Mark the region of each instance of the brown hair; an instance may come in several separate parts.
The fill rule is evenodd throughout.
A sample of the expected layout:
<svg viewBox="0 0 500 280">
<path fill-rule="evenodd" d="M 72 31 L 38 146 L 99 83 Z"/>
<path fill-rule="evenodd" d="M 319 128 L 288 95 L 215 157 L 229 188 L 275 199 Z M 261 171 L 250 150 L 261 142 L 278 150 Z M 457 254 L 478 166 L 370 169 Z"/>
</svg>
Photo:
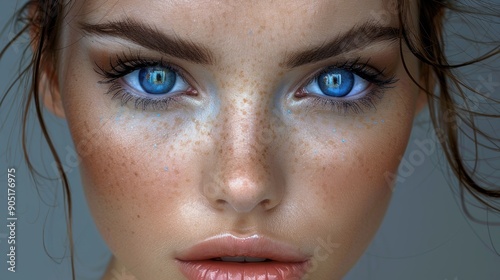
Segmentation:
<svg viewBox="0 0 500 280">
<path fill-rule="evenodd" d="M 462 203 L 469 217 L 471 217 L 465 206 L 464 197 L 466 191 L 479 201 L 496 211 L 500 211 L 500 206 L 496 205 L 496 199 L 500 198 L 500 188 L 484 177 L 480 176 L 477 171 L 478 153 L 479 146 L 496 152 L 500 151 L 499 141 L 500 139 L 481 130 L 477 127 L 475 121 L 476 117 L 500 118 L 498 112 L 490 113 L 475 111 L 473 102 L 466 92 L 468 91 L 477 96 L 477 100 L 489 101 L 492 106 L 500 103 L 497 99 L 472 88 L 455 75 L 454 69 L 460 68 L 484 61 L 495 56 L 500 52 L 498 38 L 494 38 L 495 42 L 491 42 L 494 47 L 488 52 L 472 60 L 456 64 L 450 64 L 445 53 L 445 44 L 443 28 L 445 13 L 449 11 L 477 16 L 489 16 L 498 17 L 499 12 L 495 9 L 494 4 L 490 3 L 489 9 L 491 13 L 486 12 L 487 5 L 480 1 L 471 1 L 478 6 L 459 6 L 457 1 L 445 0 L 433 0 L 429 1 L 421 1 L 419 9 L 419 26 L 418 35 L 408 28 L 410 21 L 404 19 L 411 17 L 408 13 L 409 9 L 405 7 L 405 1 L 400 1 L 400 23 L 404 28 L 402 39 L 406 42 L 411 51 L 420 61 L 422 84 L 412 77 L 413 81 L 427 93 L 430 116 L 435 131 L 451 169 L 460 182 Z M 468 166 L 461 151 L 459 131 L 474 142 L 475 161 L 472 167 Z M 438 88 L 437 94 L 433 89 L 434 83 Z M 479 139 L 484 139 L 489 145 L 480 142 Z M 466 132 L 467 128 L 471 129 L 471 135 Z M 459 105 L 460 100 L 463 104 Z"/>
<path fill-rule="evenodd" d="M 479 8 L 461 7 L 453 0 L 419 0 L 419 26 L 412 24 L 412 10 L 408 1 L 400 0 L 396 3 L 402 29 L 401 46 L 405 43 L 416 57 L 420 60 L 421 70 L 421 77 L 412 77 L 413 81 L 427 93 L 431 120 L 446 157 L 453 172 L 460 181 L 462 200 L 466 191 L 492 210 L 500 211 L 496 199 L 500 197 L 500 189 L 477 174 L 476 165 L 471 167 L 467 165 L 460 149 L 459 132 L 464 132 L 465 127 L 472 128 L 472 135 L 468 135 L 475 143 L 476 161 L 479 146 L 499 152 L 499 139 L 478 129 L 475 124 L 475 117 L 499 118 L 499 113 L 490 114 L 473 111 L 470 101 L 465 91 L 468 90 L 493 104 L 500 103 L 488 95 L 475 90 L 457 78 L 453 70 L 480 62 L 499 54 L 498 41 L 491 51 L 473 60 L 454 65 L 449 64 L 445 52 L 445 41 L 443 37 L 443 23 L 447 11 L 487 15 L 497 17 L 499 13 L 489 7 L 492 12 L 488 14 Z M 50 149 L 60 175 L 66 203 L 67 225 L 70 247 L 72 275 L 75 279 L 71 228 L 72 214 L 71 195 L 68 180 L 62 164 L 47 130 L 42 113 L 42 103 L 39 96 L 38 84 L 43 70 L 45 74 L 54 75 L 57 60 L 56 47 L 58 37 L 64 15 L 65 5 L 63 0 L 32 0 L 19 9 L 15 17 L 21 28 L 0 53 L 0 60 L 10 47 L 25 33 L 30 33 L 33 52 L 28 64 L 7 90 L 0 102 L 1 107 L 8 93 L 23 79 L 28 78 L 29 89 L 26 93 L 27 97 L 23 113 L 23 148 L 28 166 L 32 172 L 39 174 L 34 168 L 26 151 L 26 125 L 29 112 L 33 101 L 39 123 L 44 137 Z M 479 138 L 486 140 L 490 146 L 480 143 Z M 439 88 L 438 94 L 433 91 L 434 83 Z M 458 106 L 458 99 L 463 100 L 463 106 Z"/>
</svg>

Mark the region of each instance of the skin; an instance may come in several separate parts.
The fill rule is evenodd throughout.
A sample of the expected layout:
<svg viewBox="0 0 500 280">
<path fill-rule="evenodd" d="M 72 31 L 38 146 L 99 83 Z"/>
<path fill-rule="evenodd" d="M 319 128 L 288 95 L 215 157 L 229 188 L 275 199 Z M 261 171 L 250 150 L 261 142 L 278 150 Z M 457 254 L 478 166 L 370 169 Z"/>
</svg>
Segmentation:
<svg viewBox="0 0 500 280">
<path fill-rule="evenodd" d="M 389 4 L 385 1 L 153 1 L 147 5 L 140 1 L 74 1 L 62 25 L 56 69 L 53 88 L 43 85 L 46 106 L 56 114 L 66 118 L 80 158 L 79 166 L 86 196 L 93 218 L 114 256 L 103 279 L 113 279 L 118 274 L 134 275 L 138 279 L 185 279 L 173 262 L 178 252 L 212 236 L 228 233 L 238 236 L 264 235 L 293 245 L 312 258 L 317 250 L 323 250 L 308 279 L 339 279 L 348 272 L 366 248 L 381 222 L 391 196 L 391 185 L 383 174 L 394 173 L 407 144 L 414 116 L 422 106 L 422 95 L 404 70 L 398 44 L 382 42 L 336 57 L 291 69 L 282 65 L 284 54 L 318 45 L 362 22 L 373 19 L 373 11 L 386 11 Z M 108 66 L 109 60 L 129 50 L 172 63 L 182 68 L 190 76 L 185 80 L 197 90 L 197 95 L 180 95 L 179 102 L 164 111 L 134 109 L 133 102 L 123 106 L 106 93 L 110 85 L 99 83 L 103 78 L 94 71 L 95 65 Z M 295 97 L 297 90 L 306 85 L 307 78 L 324 67 L 357 57 L 369 60 L 371 66 L 395 76 L 398 80 L 376 103 L 376 108 L 364 108 L 362 113 L 341 112 L 317 105 L 311 99 Z M 178 36 L 209 47 L 216 61 L 213 65 L 201 65 L 165 56 L 125 40 L 84 35 L 78 23 L 94 23 L 122 18 L 126 16 L 157 27 L 162 32 Z M 414 77 L 419 77 L 417 60 L 403 47 L 405 60 Z M 336 244 L 334 250 L 326 251 L 317 240 L 324 240 Z M 397 26 L 397 14 L 392 14 L 391 26 Z"/>
</svg>

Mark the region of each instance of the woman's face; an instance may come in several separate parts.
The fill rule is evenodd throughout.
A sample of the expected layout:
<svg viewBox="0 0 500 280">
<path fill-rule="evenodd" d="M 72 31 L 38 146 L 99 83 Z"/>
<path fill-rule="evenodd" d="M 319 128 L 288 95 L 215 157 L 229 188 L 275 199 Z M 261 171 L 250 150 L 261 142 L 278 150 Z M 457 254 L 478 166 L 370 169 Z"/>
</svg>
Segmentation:
<svg viewBox="0 0 500 280">
<path fill-rule="evenodd" d="M 407 143 L 420 93 L 405 71 L 399 49 L 397 12 L 390 1 L 223 1 L 183 1 L 81 0 L 69 7 L 62 26 L 57 66 L 58 82 L 63 107 L 80 159 L 79 166 L 88 203 L 96 223 L 115 258 L 114 269 L 123 269 L 141 279 L 235 279 L 244 274 L 251 279 L 302 279 L 339 279 L 351 268 L 369 243 L 380 223 L 391 196 L 391 174 L 395 172 Z M 403 46 L 403 54 L 410 70 L 418 77 L 416 61 Z"/>
</svg>

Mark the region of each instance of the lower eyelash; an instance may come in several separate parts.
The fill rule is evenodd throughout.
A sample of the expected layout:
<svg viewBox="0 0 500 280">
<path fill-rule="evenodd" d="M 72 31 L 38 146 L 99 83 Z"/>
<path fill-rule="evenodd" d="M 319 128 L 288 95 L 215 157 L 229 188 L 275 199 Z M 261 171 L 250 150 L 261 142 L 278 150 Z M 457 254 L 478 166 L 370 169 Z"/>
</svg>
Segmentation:
<svg viewBox="0 0 500 280">
<path fill-rule="evenodd" d="M 370 92 L 366 94 L 362 98 L 350 100 L 332 99 L 313 96 L 308 96 L 308 98 L 312 98 L 312 102 L 311 109 L 315 110 L 314 109 L 318 107 L 328 109 L 339 113 L 344 115 L 353 114 L 363 114 L 365 109 L 376 109 L 376 103 L 383 98 L 386 87 L 378 86 Z"/>
<path fill-rule="evenodd" d="M 144 111 L 148 109 L 157 110 L 167 110 L 171 102 L 176 102 L 176 96 L 166 98 L 158 99 L 154 99 L 142 97 L 137 97 L 135 96 L 124 88 L 120 81 L 116 80 L 102 83 L 112 83 L 108 90 L 105 94 L 112 94 L 112 100 L 119 99 L 122 106 L 124 106 L 133 100 L 135 109 L 140 109 Z"/>
</svg>

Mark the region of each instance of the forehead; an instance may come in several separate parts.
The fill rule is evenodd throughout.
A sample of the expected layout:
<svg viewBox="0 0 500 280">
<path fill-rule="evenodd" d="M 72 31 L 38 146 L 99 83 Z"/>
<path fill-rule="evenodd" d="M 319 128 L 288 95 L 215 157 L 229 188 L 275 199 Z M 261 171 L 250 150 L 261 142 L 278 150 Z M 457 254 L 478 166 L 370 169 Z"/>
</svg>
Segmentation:
<svg viewBox="0 0 500 280">
<path fill-rule="evenodd" d="M 299 49 L 311 45 L 324 43 L 325 38 L 330 38 L 348 30 L 354 26 L 369 21 L 376 22 L 386 25 L 395 25 L 397 21 L 396 1 L 392 0 L 318 0 L 314 1 L 308 0 L 273 0 L 244 1 L 236 0 L 221 0 L 217 1 L 209 0 L 151 0 L 147 1 L 131 0 L 82 0 L 75 2 L 77 7 L 69 11 L 80 21 L 94 23 L 131 18 L 152 26 L 165 33 L 174 33 L 179 36 L 197 42 L 213 45 L 224 44 L 225 49 L 230 48 L 238 49 L 243 45 L 256 47 L 266 41 L 265 46 L 269 47 L 292 44 L 288 47 Z"/>
</svg>

